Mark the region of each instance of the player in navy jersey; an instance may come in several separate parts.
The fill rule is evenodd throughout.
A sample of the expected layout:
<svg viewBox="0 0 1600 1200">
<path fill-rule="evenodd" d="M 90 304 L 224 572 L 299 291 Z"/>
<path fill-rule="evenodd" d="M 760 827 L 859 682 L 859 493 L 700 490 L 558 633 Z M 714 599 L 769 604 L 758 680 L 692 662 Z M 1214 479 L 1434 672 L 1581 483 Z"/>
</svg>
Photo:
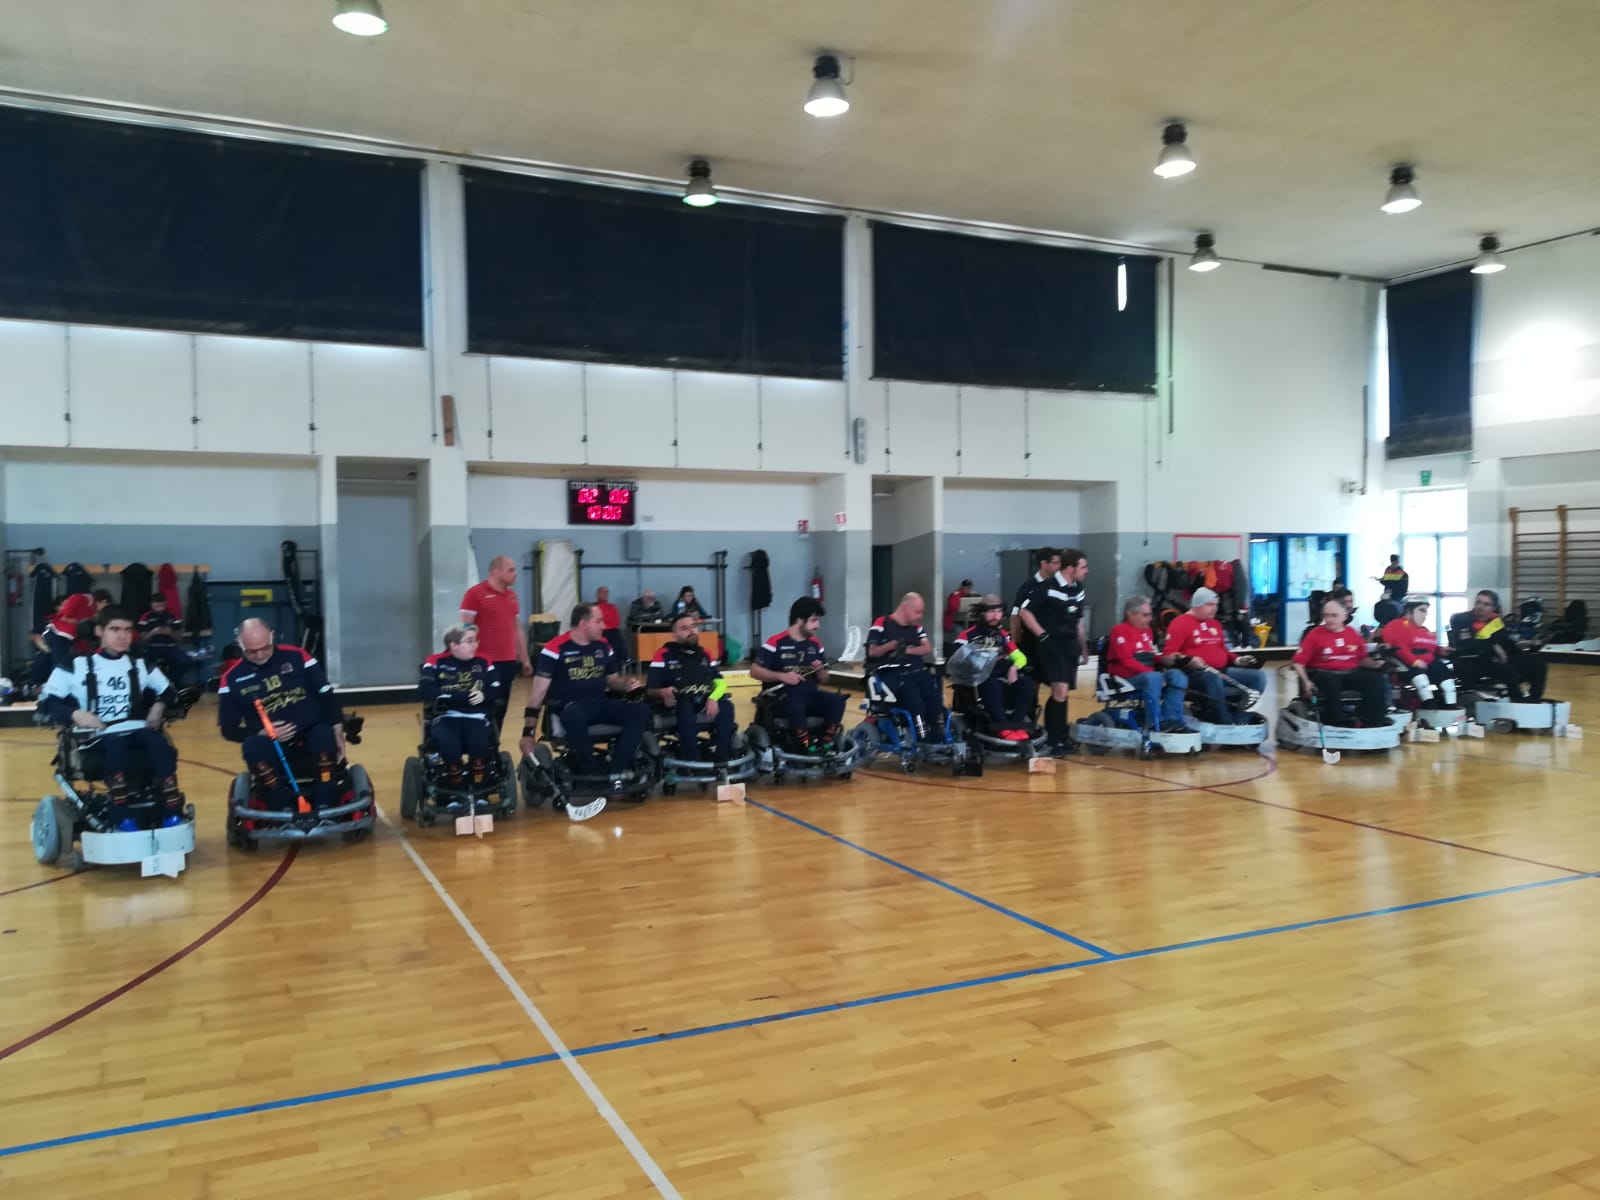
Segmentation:
<svg viewBox="0 0 1600 1200">
<path fill-rule="evenodd" d="M 148 660 L 162 667 L 172 681 L 180 683 L 188 665 L 180 643 L 179 633 L 181 624 L 178 616 L 168 610 L 165 596 L 157 591 L 150 598 L 151 608 L 137 619 L 138 652 Z"/>
<path fill-rule="evenodd" d="M 922 596 L 913 592 L 905 595 L 893 613 L 875 620 L 868 635 L 866 649 L 868 665 L 877 672 L 893 691 L 898 705 L 909 712 L 916 724 L 916 734 L 920 739 L 943 729 L 943 697 L 939 680 L 930 672 L 932 645 L 922 626 L 925 605 Z"/>
<path fill-rule="evenodd" d="M 481 783 L 496 741 L 492 717 L 501 702 L 498 694 L 503 684 L 490 663 L 478 654 L 478 635 L 475 625 L 452 624 L 443 632 L 444 651 L 431 656 L 422 664 L 417 692 L 424 703 L 433 745 L 445 763 L 447 785 L 459 788 L 463 782 L 463 756 L 467 757 L 472 783 Z"/>
<path fill-rule="evenodd" d="M 238 642 L 242 656 L 225 667 L 219 686 L 219 728 L 226 739 L 241 743 L 244 761 L 262 790 L 287 804 L 292 797 L 292 781 L 282 779 L 278 758 L 255 705 L 260 700 L 277 732 L 277 740 L 286 747 L 299 746 L 315 759 L 315 781 L 311 800 L 317 808 L 335 807 L 338 799 L 334 771 L 345 750 L 342 710 L 319 662 L 299 646 L 275 643 L 274 631 L 260 619 L 248 619 L 239 626 Z"/>
<path fill-rule="evenodd" d="M 996 729 L 1007 733 L 1026 730 L 1027 686 L 1019 677 L 1019 665 L 1025 665 L 1027 660 L 1003 624 L 1005 607 L 999 595 L 989 593 L 980 602 L 977 622 L 960 633 L 956 641 L 957 648 L 970 645 L 976 648 L 993 648 L 1008 659 L 1003 665 L 998 665 L 975 691 Z"/>
<path fill-rule="evenodd" d="M 570 630 L 546 644 L 538 655 L 520 743 L 522 754 L 531 754 L 537 737 L 538 713 L 547 700 L 560 719 L 579 774 L 597 774 L 590 725 L 597 724 L 619 725 L 621 731 L 613 742 L 610 773 L 613 777 L 627 775 L 650 717 L 647 706 L 625 702 L 608 693 L 631 691 L 633 683 L 620 674 L 620 659 L 605 637 L 604 618 L 595 606 L 582 602 L 572 609 Z"/>
<path fill-rule="evenodd" d="M 671 623 L 675 640 L 662 646 L 651 661 L 646 679 L 647 697 L 676 715 L 681 755 L 690 755 L 697 741 L 698 721 L 702 714 L 713 719 L 715 732 L 713 747 L 715 761 L 725 762 L 729 759 L 735 724 L 733 702 L 724 696 L 713 698 L 714 689 L 721 678 L 718 664 L 698 643 L 698 618 L 692 614 L 680 612 Z"/>
<path fill-rule="evenodd" d="M 778 711 L 788 723 L 795 749 L 809 749 L 808 718 L 819 717 L 827 723 L 825 736 L 836 744 L 846 702 L 844 695 L 820 690 L 828 680 L 823 646 L 815 636 L 825 610 L 817 600 L 805 596 L 791 605 L 788 628 L 769 638 L 755 651 L 750 674 L 764 685 L 761 694 L 772 697 Z"/>
<path fill-rule="evenodd" d="M 99 741 L 113 824 L 119 831 L 137 828 L 126 808 L 130 798 L 130 775 L 142 768 L 161 783 L 166 810 L 161 823 L 169 827 L 181 822 L 184 798 L 176 782 L 177 752 L 161 731 L 165 705 L 174 692 L 169 681 L 159 669 L 129 656 L 134 630 L 133 621 L 117 607 L 107 605 L 95 619 L 101 646 L 93 655 L 75 657 L 67 666 L 54 668 L 39 697 L 39 710 L 54 722 L 101 733 Z"/>
</svg>

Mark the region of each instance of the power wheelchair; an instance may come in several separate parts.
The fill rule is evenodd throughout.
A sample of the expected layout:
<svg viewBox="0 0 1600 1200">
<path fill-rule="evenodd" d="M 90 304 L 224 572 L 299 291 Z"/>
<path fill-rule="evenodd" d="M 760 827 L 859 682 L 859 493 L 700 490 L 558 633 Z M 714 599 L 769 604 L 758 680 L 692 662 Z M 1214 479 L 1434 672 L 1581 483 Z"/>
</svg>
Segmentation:
<svg viewBox="0 0 1600 1200">
<path fill-rule="evenodd" d="M 169 807 L 157 780 L 144 773 L 132 781 L 132 790 L 120 807 L 138 827 L 132 830 L 117 829 L 113 820 L 111 794 L 105 789 L 100 731 L 80 729 L 70 725 L 56 725 L 57 745 L 52 764 L 60 794 L 41 798 L 34 812 L 30 832 L 36 861 L 48 865 L 75 857 L 80 865 L 140 865 L 142 877 L 160 874 L 175 878 L 184 869 L 195 844 L 195 808 L 185 803 L 178 824 L 162 826 Z M 195 688 L 179 689 L 165 711 L 163 726 L 183 719 L 200 695 Z M 53 724 L 41 715 L 35 716 L 37 724 Z"/>
<path fill-rule="evenodd" d="M 333 778 L 338 798 L 336 805 L 320 809 L 308 802 L 316 781 L 316 760 L 297 745 L 282 747 L 293 778 L 293 789 L 287 795 L 282 788 L 266 794 L 248 769 L 236 774 L 229 792 L 228 844 L 247 851 L 255 851 L 261 842 L 300 842 L 325 840 L 339 835 L 349 843 L 364 840 L 376 824 L 375 792 L 366 769 L 342 756 L 334 768 Z M 359 745 L 365 719 L 354 713 L 345 714 L 343 726 L 346 745 Z M 308 800 L 302 807 L 296 796 Z"/>
</svg>

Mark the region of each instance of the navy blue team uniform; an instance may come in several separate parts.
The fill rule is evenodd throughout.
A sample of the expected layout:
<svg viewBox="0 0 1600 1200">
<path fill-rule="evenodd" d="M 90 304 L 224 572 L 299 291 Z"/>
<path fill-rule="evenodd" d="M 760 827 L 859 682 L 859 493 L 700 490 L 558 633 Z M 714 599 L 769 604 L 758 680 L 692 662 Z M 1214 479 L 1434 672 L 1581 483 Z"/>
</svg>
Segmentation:
<svg viewBox="0 0 1600 1200">
<path fill-rule="evenodd" d="M 613 742 L 611 775 L 626 775 L 636 753 L 650 716 L 647 706 L 620 701 L 609 694 L 606 681 L 620 666 L 619 656 L 608 642 L 599 640 L 580 645 L 567 633 L 552 640 L 542 648 L 535 666 L 535 676 L 550 679 L 546 702 L 560 718 L 580 774 L 595 774 L 594 749 L 589 727 L 595 724 L 617 725 L 621 731 Z"/>
<path fill-rule="evenodd" d="M 647 689 L 673 688 L 676 694 L 676 703 L 673 709 L 677 723 L 681 754 L 690 755 L 696 743 L 699 716 L 706 708 L 715 683 L 721 677 L 718 665 L 700 646 L 674 641 L 661 647 L 650 663 L 646 683 Z M 723 696 L 715 702 L 714 731 L 714 750 L 717 762 L 729 759 L 734 729 L 734 714 L 732 701 Z"/>
<path fill-rule="evenodd" d="M 987 713 L 998 728 L 1025 728 L 1027 721 L 1027 692 L 1029 685 L 1019 673 L 1016 683 L 1005 682 L 1011 664 L 1007 658 L 1018 649 L 1007 629 L 980 621 L 960 634 L 956 642 L 957 647 L 971 645 L 975 648 L 996 649 L 1003 656 L 985 681 L 974 690 Z"/>
<path fill-rule="evenodd" d="M 421 666 L 418 691 L 430 719 L 429 730 L 435 749 L 445 761 L 452 777 L 459 775 L 463 755 L 470 760 L 474 781 L 481 781 L 486 760 L 493 754 L 497 734 L 490 718 L 504 706 L 500 676 L 486 659 L 475 656 L 465 661 L 446 651 L 430 656 Z M 480 692 L 480 703 L 473 704 L 471 698 L 473 691 Z"/>
<path fill-rule="evenodd" d="M 939 681 L 928 668 L 925 658 L 906 654 L 906 647 L 927 643 L 928 639 L 922 625 L 901 625 L 891 615 L 876 619 L 870 630 L 867 641 L 868 649 L 895 641 L 900 647 L 893 653 L 877 658 L 868 657 L 868 666 L 880 675 L 896 695 L 898 705 L 908 711 L 918 724 L 918 737 L 925 736 L 942 728 L 943 699 Z"/>
<path fill-rule="evenodd" d="M 181 623 L 178 617 L 169 611 L 160 612 L 146 611 L 136 622 L 139 650 L 148 660 L 161 666 L 174 683 L 181 683 L 189 664 L 176 635 Z"/>
<path fill-rule="evenodd" d="M 842 694 L 822 691 L 816 679 L 808 674 L 800 683 L 792 685 L 768 683 L 762 687 L 762 695 L 773 695 L 777 712 L 785 719 L 796 736 L 801 737 L 805 734 L 808 717 L 822 718 L 832 732 L 842 723 L 846 700 Z M 780 673 L 813 671 L 826 662 L 822 645 L 816 638 L 794 639 L 786 630 L 769 638 L 757 649 L 754 661 L 767 670 Z"/>
<path fill-rule="evenodd" d="M 316 777 L 311 800 L 319 808 L 336 807 L 338 800 L 333 773 L 339 758 L 333 726 L 343 724 L 342 710 L 319 662 L 300 647 L 279 643 L 265 663 L 257 665 L 244 658 L 232 662 L 224 669 L 218 690 L 220 731 L 227 740 L 241 743 L 244 761 L 263 789 L 286 804 L 292 799 L 292 783 L 280 777 L 278 758 L 254 705 L 260 700 L 275 727 L 289 722 L 296 726 L 296 735 L 289 744 L 301 747 L 315 759 Z"/>
</svg>

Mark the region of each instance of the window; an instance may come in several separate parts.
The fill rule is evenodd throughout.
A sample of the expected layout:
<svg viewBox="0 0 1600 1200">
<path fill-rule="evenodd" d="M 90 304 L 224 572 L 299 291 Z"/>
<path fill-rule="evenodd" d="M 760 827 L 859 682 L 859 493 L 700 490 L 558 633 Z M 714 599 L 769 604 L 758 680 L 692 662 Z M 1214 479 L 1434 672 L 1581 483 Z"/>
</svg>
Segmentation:
<svg viewBox="0 0 1600 1200">
<path fill-rule="evenodd" d="M 734 205 L 691 210 L 673 196 L 468 169 L 464 178 L 468 285 L 468 348 L 471 352 L 828 379 L 843 377 L 843 219 Z"/>
<path fill-rule="evenodd" d="M 422 164 L 419 160 L 355 154 L 0 107 L 0 262 L 0 317 L 382 345 L 422 346 Z"/>
<path fill-rule="evenodd" d="M 1477 277 L 1464 269 L 1388 287 L 1385 298 L 1389 423 L 1386 451 L 1389 458 L 1470 450 L 1472 443 L 1472 367 L 1477 299 Z"/>
<path fill-rule="evenodd" d="M 1450 615 L 1467 609 L 1468 577 L 1467 544 L 1467 492 L 1462 488 L 1402 492 L 1400 496 L 1401 564 L 1409 575 L 1408 595 L 1430 600 L 1430 625 L 1441 635 Z"/>
<path fill-rule="evenodd" d="M 873 224 L 875 374 L 881 378 L 978 385 L 1135 393 L 1156 392 L 1157 259 L 919 229 L 880 222 Z M 1126 268 L 1126 305 L 1119 307 L 1119 268 Z"/>
</svg>

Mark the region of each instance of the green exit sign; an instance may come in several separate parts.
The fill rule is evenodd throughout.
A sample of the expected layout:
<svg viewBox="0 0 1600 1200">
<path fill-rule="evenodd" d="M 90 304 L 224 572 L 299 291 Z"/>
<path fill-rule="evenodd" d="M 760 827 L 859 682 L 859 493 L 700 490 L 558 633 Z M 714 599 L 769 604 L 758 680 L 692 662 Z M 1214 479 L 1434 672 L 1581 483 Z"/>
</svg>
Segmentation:
<svg viewBox="0 0 1600 1200">
<path fill-rule="evenodd" d="M 1431 485 L 1431 470 L 1422 470 L 1420 473 L 1420 485 L 1425 487 Z"/>
</svg>

